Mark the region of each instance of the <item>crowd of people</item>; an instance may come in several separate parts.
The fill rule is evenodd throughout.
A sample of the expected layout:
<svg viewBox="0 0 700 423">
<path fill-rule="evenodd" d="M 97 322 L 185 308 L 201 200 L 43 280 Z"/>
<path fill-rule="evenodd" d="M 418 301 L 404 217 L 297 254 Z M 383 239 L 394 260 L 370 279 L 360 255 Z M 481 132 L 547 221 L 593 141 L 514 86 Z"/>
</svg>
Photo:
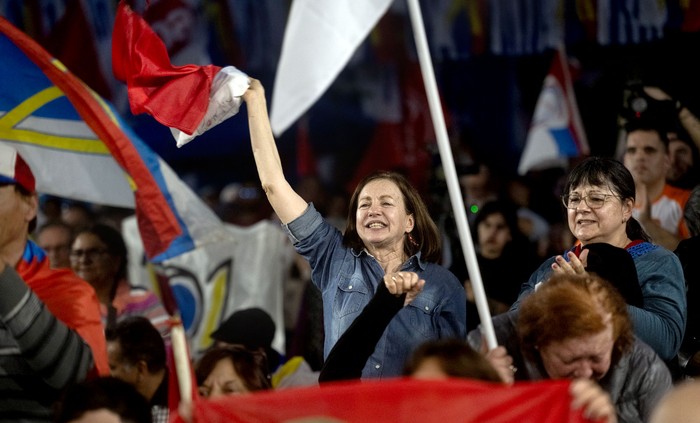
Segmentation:
<svg viewBox="0 0 700 423">
<path fill-rule="evenodd" d="M 220 193 L 227 204 L 217 204 L 216 196 L 205 199 L 228 222 L 246 225 L 267 218 L 280 222 L 298 256 L 289 278 L 302 280 L 300 295 L 289 296 L 295 324 L 284 326 L 290 339 L 284 352 L 272 347 L 276 326 L 269 314 L 257 307 L 235 310 L 211 332 L 212 345 L 192 362 L 200 396 L 205 399 L 306 386 L 322 386 L 339 381 L 408 377 L 423 379 L 468 378 L 508 386 L 522 381 L 571 380 L 572 407 L 583 407 L 585 416 L 610 422 L 674 421 L 680 414 L 700 415 L 695 402 L 678 400 L 695 388 L 691 379 L 700 374 L 697 261 L 700 226 L 699 120 L 686 108 L 677 106 L 677 126 L 662 125 L 650 115 L 625 122 L 622 153 L 619 159 L 593 156 L 579 159 L 551 185 L 551 198 L 560 203 L 560 217 L 549 216 L 530 201 L 530 187 L 520 178 L 498 184 L 485 163 L 477 161 L 461 178 L 480 271 L 498 345 L 489 347 L 476 306 L 472 278 L 444 216 L 434 216 L 435 207 L 399 171 L 381 170 L 366 176 L 344 202 L 348 216 L 326 207 L 308 186 L 294 185 L 285 175 L 269 122 L 264 87 L 253 78 L 244 97 L 259 184 Z M 32 170 L 13 147 L 0 143 L 0 392 L 0 421 L 46 421 L 75 422 L 104 417 L 140 422 L 167 422 L 174 408 L 167 394 L 172 365 L 169 316 L 158 295 L 127 276 L 127 248 L 117 218 L 71 202 L 56 208 L 55 199 L 39 198 Z M 650 87 L 647 94 L 657 101 L 672 101 L 662 90 Z M 192 419 L 192 408 L 177 411 L 184 420 Z M 314 332 L 308 341 L 298 341 L 308 331 Z"/>
</svg>

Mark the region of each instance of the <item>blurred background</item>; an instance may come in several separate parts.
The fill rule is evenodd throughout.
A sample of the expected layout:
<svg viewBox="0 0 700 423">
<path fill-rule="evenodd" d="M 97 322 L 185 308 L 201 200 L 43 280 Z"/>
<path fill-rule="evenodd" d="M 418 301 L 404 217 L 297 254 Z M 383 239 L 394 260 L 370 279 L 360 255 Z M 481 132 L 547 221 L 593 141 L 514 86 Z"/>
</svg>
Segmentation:
<svg viewBox="0 0 700 423">
<path fill-rule="evenodd" d="M 422 0 L 421 4 L 434 66 L 459 169 L 467 174 L 472 163 L 485 163 L 502 177 L 514 176 L 536 102 L 557 45 L 563 42 L 569 55 L 576 96 L 592 154 L 611 155 L 615 152 L 625 89 L 634 82 L 659 86 L 697 114 L 700 68 L 693 55 L 697 50 L 700 19 L 698 0 Z M 425 194 L 441 195 L 438 155 L 405 2 L 396 0 L 327 92 L 296 124 L 277 138 L 288 179 L 299 184 L 310 176 L 329 194 L 344 194 L 367 169 L 392 168 L 404 170 Z M 124 85 L 114 79 L 111 69 L 111 35 L 117 2 L 113 0 L 0 0 L 0 13 L 39 42 L 98 93 L 115 104 L 138 135 L 170 164 L 175 171 L 202 196 L 217 195 L 226 185 L 257 180 L 248 137 L 247 120 L 242 116 L 233 117 L 178 150 L 169 130 L 146 115 L 131 115 Z M 130 2 L 161 36 L 174 63 L 232 65 L 261 80 L 271 96 L 290 0 L 155 0 Z"/>
</svg>

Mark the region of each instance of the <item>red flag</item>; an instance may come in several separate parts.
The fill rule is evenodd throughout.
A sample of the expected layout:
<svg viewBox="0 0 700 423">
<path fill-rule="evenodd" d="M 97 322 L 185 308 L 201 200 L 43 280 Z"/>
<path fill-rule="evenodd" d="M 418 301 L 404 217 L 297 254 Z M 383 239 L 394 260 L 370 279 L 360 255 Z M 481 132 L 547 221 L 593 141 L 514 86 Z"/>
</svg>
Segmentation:
<svg viewBox="0 0 700 423">
<path fill-rule="evenodd" d="M 331 383 L 320 387 L 306 387 L 256 393 L 248 395 L 234 395 L 214 400 L 194 400 L 194 421 L 205 421 L 209 423 L 239 422 L 341 421 L 351 423 L 382 422 L 386 423 L 416 421 L 423 423 L 466 422 L 512 423 L 585 422 L 581 410 L 572 410 L 568 380 L 529 382 L 519 382 L 512 386 L 462 379 L 440 380 L 392 379 L 394 380 Z M 171 416 L 171 421 L 182 422 L 181 416 Z"/>
<path fill-rule="evenodd" d="M 317 160 L 309 139 L 309 135 L 308 118 L 301 119 L 297 129 L 297 173 L 300 177 L 313 176 L 317 176 L 318 171 L 317 166 Z"/>
<path fill-rule="evenodd" d="M 143 19 L 122 1 L 118 7 L 113 34 L 112 55 L 114 73 L 117 79 L 126 82 L 131 110 L 133 114 L 148 113 L 160 123 L 172 128 L 176 128 L 189 135 L 195 132 L 207 111 L 213 78 L 222 68 L 213 65 L 201 66 L 195 65 L 173 66 L 163 42 Z"/>
<path fill-rule="evenodd" d="M 363 177 L 375 170 L 394 170 L 404 173 L 412 184 L 422 193 L 427 193 L 429 176 L 432 158 L 430 146 L 435 144 L 435 133 L 431 121 L 425 89 L 422 84 L 421 70 L 417 62 L 406 62 L 400 73 L 396 75 L 397 83 L 398 100 L 385 105 L 381 112 L 387 116 L 377 116 L 378 123 L 372 139 L 346 188 L 351 192 Z M 449 126 L 449 114 L 444 113 Z"/>
</svg>

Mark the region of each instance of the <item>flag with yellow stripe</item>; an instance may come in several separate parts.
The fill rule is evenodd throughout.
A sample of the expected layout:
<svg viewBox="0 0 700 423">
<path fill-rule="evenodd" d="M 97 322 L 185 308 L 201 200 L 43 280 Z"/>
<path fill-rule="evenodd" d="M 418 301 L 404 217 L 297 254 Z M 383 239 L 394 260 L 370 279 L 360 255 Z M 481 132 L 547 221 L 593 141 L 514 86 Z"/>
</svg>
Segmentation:
<svg viewBox="0 0 700 423">
<path fill-rule="evenodd" d="M 0 142 L 9 143 L 19 150 L 34 172 L 39 192 L 94 203 L 135 209 L 140 233 L 147 258 L 155 263 L 182 254 L 208 242 L 221 240 L 222 222 L 184 183 L 157 154 L 152 151 L 122 120 L 114 108 L 87 86 L 33 40 L 0 16 Z"/>
</svg>

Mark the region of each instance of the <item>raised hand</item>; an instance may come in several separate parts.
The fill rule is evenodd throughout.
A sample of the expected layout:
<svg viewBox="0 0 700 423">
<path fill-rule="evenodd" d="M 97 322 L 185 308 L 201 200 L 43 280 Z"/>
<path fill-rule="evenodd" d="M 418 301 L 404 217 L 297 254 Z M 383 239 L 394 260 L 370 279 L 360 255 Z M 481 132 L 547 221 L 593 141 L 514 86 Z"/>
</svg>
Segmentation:
<svg viewBox="0 0 700 423">
<path fill-rule="evenodd" d="M 410 304 L 421 292 L 425 284 L 425 280 L 419 278 L 416 272 L 393 272 L 385 275 L 383 279 L 386 286 L 390 293 L 394 295 L 399 296 L 405 293 L 407 294 L 405 299 L 404 306 Z"/>
</svg>

